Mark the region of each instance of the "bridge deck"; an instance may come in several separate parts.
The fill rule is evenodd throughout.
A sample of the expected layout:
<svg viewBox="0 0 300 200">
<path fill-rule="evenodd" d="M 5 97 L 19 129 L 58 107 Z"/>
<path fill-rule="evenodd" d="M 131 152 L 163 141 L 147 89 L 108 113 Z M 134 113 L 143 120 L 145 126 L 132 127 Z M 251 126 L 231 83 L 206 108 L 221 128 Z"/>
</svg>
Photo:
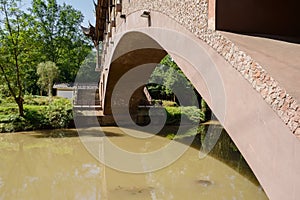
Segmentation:
<svg viewBox="0 0 300 200">
<path fill-rule="evenodd" d="M 300 44 L 291 43 L 272 39 L 250 36 L 225 32 L 221 32 L 221 34 L 228 38 L 234 43 L 243 51 L 250 55 L 254 59 L 263 66 L 272 77 L 279 82 L 281 86 L 285 88 L 289 94 L 293 96 L 300 103 Z"/>
</svg>

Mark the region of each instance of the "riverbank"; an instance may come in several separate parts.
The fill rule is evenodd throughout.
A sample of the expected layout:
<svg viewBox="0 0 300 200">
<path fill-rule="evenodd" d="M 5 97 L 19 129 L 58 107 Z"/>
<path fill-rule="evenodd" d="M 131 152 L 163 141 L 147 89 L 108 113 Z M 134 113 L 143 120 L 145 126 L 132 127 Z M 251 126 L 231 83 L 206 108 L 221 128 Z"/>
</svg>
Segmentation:
<svg viewBox="0 0 300 200">
<path fill-rule="evenodd" d="M 72 104 L 70 100 L 62 98 L 54 97 L 50 98 L 41 96 L 25 96 L 24 101 L 24 117 L 19 116 L 18 111 L 18 107 L 13 101 L 13 100 L 8 98 L 0 100 L 0 132 L 3 133 L 10 132 L 29 131 L 43 129 L 51 129 L 68 128 L 73 127 L 73 123 Z"/>
<path fill-rule="evenodd" d="M 69 100 L 64 98 L 54 97 L 51 98 L 42 96 L 25 96 L 24 101 L 24 117 L 20 117 L 18 113 L 18 107 L 11 98 L 0 99 L 0 133 L 18 132 L 23 131 L 28 131 L 50 129 L 74 128 L 74 119 L 72 107 L 72 102 Z M 201 109 L 191 106 L 182 107 L 168 104 L 163 106 L 166 112 L 167 116 L 166 124 L 171 125 L 176 125 L 180 124 L 181 118 L 192 123 L 200 123 L 206 121 L 206 117 L 204 113 Z"/>
</svg>

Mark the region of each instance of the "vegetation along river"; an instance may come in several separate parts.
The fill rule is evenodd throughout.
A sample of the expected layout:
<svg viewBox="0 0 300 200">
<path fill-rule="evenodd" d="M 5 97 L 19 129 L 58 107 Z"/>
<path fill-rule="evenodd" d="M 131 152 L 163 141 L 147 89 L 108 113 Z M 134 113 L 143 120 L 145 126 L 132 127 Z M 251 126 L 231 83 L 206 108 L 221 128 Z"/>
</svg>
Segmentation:
<svg viewBox="0 0 300 200">
<path fill-rule="evenodd" d="M 85 148 L 77 134 L 77 130 L 55 130 L 53 131 L 45 131 L 25 132 L 0 135 L 0 199 L 108 199 L 117 200 L 121 199 L 130 200 L 152 200 L 187 199 L 192 200 L 197 199 L 221 199 L 236 200 L 251 199 L 260 200 L 267 199 L 266 195 L 242 157 L 238 153 L 238 151 L 226 133 L 222 134 L 219 141 L 208 157 L 199 160 L 199 149 L 201 141 L 201 134 L 197 135 L 191 147 L 173 164 L 154 172 L 139 174 L 120 172 L 104 165 L 93 157 Z M 145 139 L 137 139 L 125 134 L 117 127 L 104 127 L 103 129 L 111 142 L 123 149 L 136 152 L 153 151 L 170 142 L 170 138 L 176 139 L 170 133 L 174 127 L 170 127 L 160 134 L 166 137 L 155 136 Z M 94 131 L 89 128 L 85 137 L 91 139 L 99 137 L 95 134 L 88 134 Z M 178 145 L 184 144 L 184 137 L 178 139 Z"/>
</svg>

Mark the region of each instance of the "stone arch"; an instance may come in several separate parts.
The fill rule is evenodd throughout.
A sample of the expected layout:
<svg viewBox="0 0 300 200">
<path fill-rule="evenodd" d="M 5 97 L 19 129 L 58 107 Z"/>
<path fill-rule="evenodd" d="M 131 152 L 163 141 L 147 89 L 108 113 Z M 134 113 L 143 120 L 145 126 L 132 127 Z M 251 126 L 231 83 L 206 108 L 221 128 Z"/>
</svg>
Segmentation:
<svg viewBox="0 0 300 200">
<path fill-rule="evenodd" d="M 255 89 L 219 54 L 215 50 L 205 43 L 197 38 L 178 23 L 160 12 L 151 12 L 152 27 L 148 29 L 148 22 L 140 16 L 142 12 L 138 11 L 127 16 L 126 22 L 122 23 L 118 28 L 117 34 L 113 37 L 114 45 L 110 47 L 109 52 L 111 52 L 106 64 L 107 70 L 107 83 L 106 91 L 113 89 L 108 87 L 110 79 L 114 76 L 112 69 L 113 65 L 120 57 L 125 56 L 121 61 L 125 62 L 124 58 L 136 58 L 135 56 L 140 56 L 153 54 L 147 62 L 152 62 L 159 59 L 168 52 L 174 59 L 199 92 L 206 100 L 209 105 L 219 119 L 223 119 L 222 124 L 229 134 L 245 158 L 260 182 L 267 194 L 272 199 L 282 199 L 286 197 L 286 194 L 291 194 L 295 198 L 300 195 L 296 188 L 300 185 L 300 181 L 295 175 L 300 174 L 300 145 L 298 140 L 291 134 L 289 129 Z M 207 82 L 211 77 L 211 67 L 207 65 L 210 61 L 214 64 L 224 87 L 225 112 L 223 113 L 218 109 L 219 104 L 213 104 L 213 101 L 218 101 L 218 99 L 211 99 L 210 91 L 213 91 L 214 85 L 208 85 Z M 177 40 L 172 37 L 172 33 L 180 34 L 184 40 Z M 107 93 L 104 101 L 109 102 Z M 204 55 L 200 55 L 196 52 L 204 53 Z"/>
</svg>

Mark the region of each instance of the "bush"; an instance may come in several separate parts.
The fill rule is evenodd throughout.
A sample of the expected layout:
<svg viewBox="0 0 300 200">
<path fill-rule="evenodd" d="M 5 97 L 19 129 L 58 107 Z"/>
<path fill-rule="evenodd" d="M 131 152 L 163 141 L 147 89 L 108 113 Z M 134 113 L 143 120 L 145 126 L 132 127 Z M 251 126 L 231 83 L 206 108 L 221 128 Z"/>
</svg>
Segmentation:
<svg viewBox="0 0 300 200">
<path fill-rule="evenodd" d="M 180 107 L 165 107 L 165 108 L 167 115 L 167 124 L 179 124 L 181 120 L 181 112 Z"/>
<path fill-rule="evenodd" d="M 205 117 L 203 112 L 199 109 L 196 107 L 192 106 L 189 106 L 185 107 L 165 107 L 167 114 L 167 124 L 179 124 L 181 120 L 181 115 L 184 120 L 185 121 L 195 123 L 203 122 Z"/>
<path fill-rule="evenodd" d="M 3 115 L 8 116 L 12 114 L 16 114 L 18 113 L 18 109 L 17 106 L 1 106 L 0 109 L 0 115 Z"/>
<path fill-rule="evenodd" d="M 14 114 L 8 115 L 6 121 L 1 123 L 0 127 L 0 131 L 3 132 L 15 132 L 25 130 L 24 127 L 26 126 L 26 122 L 24 118 L 20 117 L 21 116 Z"/>
<path fill-rule="evenodd" d="M 66 128 L 70 125 L 73 120 L 72 109 L 72 105 L 70 100 L 62 98 L 53 98 L 33 96 L 26 96 L 25 100 L 24 111 L 24 118 L 18 115 L 18 109 L 16 105 L 7 104 L 0 106 L 0 132 L 13 132 L 27 130 L 45 129 L 58 128 Z"/>
<path fill-rule="evenodd" d="M 31 105 L 47 105 L 54 99 L 47 97 L 41 96 L 27 95 L 24 98 L 24 104 Z"/>
<path fill-rule="evenodd" d="M 47 115 L 47 119 L 49 123 L 49 125 L 53 128 L 65 128 L 69 126 L 73 119 L 72 105 L 70 100 L 62 98 L 56 98 L 58 99 L 54 99 L 49 105 L 46 113 Z"/>
<path fill-rule="evenodd" d="M 24 97 L 24 104 L 33 105 L 37 105 L 35 101 L 34 102 L 34 97 L 31 95 L 27 95 L 25 96 Z"/>
<path fill-rule="evenodd" d="M 50 128 L 50 124 L 48 123 L 47 116 L 45 116 L 45 115 L 47 108 L 48 107 L 34 106 L 27 106 L 24 111 L 25 115 L 26 116 L 24 116 L 27 122 L 28 129 L 45 129 Z"/>
<path fill-rule="evenodd" d="M 196 123 L 198 122 L 202 122 L 205 121 L 205 115 L 201 110 L 194 106 L 188 106 L 186 107 L 181 107 L 182 113 L 184 116 L 185 117 L 189 120 Z"/>
<path fill-rule="evenodd" d="M 62 98 L 53 98 L 49 99 L 48 97 L 37 97 L 27 98 L 29 104 L 30 100 L 32 104 L 37 104 L 40 106 L 26 106 L 26 108 L 25 117 L 35 130 L 36 129 L 40 129 L 59 128 L 64 128 L 68 127 L 70 123 L 73 119 L 72 110 L 72 105 L 70 100 Z M 41 106 L 43 105 L 48 105 L 46 106 Z"/>
<path fill-rule="evenodd" d="M 162 100 L 162 105 L 165 107 L 174 107 L 178 106 L 176 102 L 170 101 L 168 101 L 164 100 L 163 102 Z"/>
<path fill-rule="evenodd" d="M 26 106 L 25 113 L 25 118 L 27 122 L 31 129 L 41 129 L 62 128 L 68 128 L 73 119 L 72 110 L 72 105 L 70 101 L 70 100 L 62 98 L 52 98 L 48 106 Z M 46 102 L 46 98 L 49 103 L 49 99 L 44 97 L 44 98 L 38 98 L 42 101 L 39 102 Z"/>
</svg>

